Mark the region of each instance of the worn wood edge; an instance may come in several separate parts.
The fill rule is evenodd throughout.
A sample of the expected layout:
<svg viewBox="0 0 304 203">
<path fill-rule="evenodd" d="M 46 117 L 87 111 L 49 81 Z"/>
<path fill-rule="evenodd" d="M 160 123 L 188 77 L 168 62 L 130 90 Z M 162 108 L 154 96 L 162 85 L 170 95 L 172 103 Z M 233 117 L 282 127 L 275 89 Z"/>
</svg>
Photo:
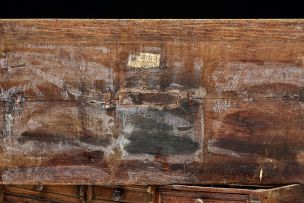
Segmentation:
<svg viewBox="0 0 304 203">
<path fill-rule="evenodd" d="M 289 184 L 291 185 L 287 185 L 276 187 L 271 188 L 267 189 L 257 189 L 256 192 L 262 192 L 269 191 L 273 191 L 285 189 L 296 188 L 303 188 L 303 185 L 299 184 Z"/>
<path fill-rule="evenodd" d="M 28 197 L 38 197 L 46 200 L 50 200 L 54 199 L 58 200 L 73 201 L 71 202 L 78 201 L 80 202 L 81 198 L 79 197 L 68 195 L 53 193 L 45 192 L 47 193 L 42 193 L 38 191 L 35 191 L 18 188 L 6 188 L 3 193 L 6 194 L 14 196 L 24 196 L 25 198 Z"/>
<path fill-rule="evenodd" d="M 215 187 L 197 186 L 179 185 L 167 185 L 165 186 L 160 186 L 159 189 L 160 191 L 165 190 L 176 190 L 183 191 L 208 192 L 218 192 L 231 193 L 242 194 L 246 194 L 250 193 L 256 189 L 242 189 L 230 187 L 229 188 L 221 187 Z"/>
<path fill-rule="evenodd" d="M 56 22 L 60 23 L 64 22 L 69 23 L 113 23 L 112 27 L 117 25 L 117 29 L 114 33 L 113 31 L 109 32 L 117 34 L 112 40 L 115 41 L 119 40 L 124 41 L 132 39 L 142 40 L 147 37 L 146 34 L 151 34 L 152 38 L 155 38 L 155 34 L 157 34 L 158 39 L 163 39 L 176 40 L 176 29 L 180 29 L 183 30 L 188 27 L 193 29 L 188 30 L 186 37 L 182 32 L 181 39 L 188 41 L 193 40 L 193 36 L 200 37 L 195 40 L 198 41 L 221 41 L 224 39 L 228 41 L 239 41 L 260 38 L 262 36 L 273 41 L 283 40 L 298 40 L 301 38 L 302 34 L 298 28 L 300 26 L 294 26 L 288 25 L 289 23 L 296 24 L 304 22 L 302 19 L 261 19 L 233 19 L 235 20 L 228 19 L 210 20 L 200 19 L 185 19 L 181 20 L 177 19 L 142 19 L 138 20 L 134 19 L 37 19 L 2 19 L 0 23 L 19 23 L 25 22 L 30 24 L 33 23 L 52 23 Z M 260 24 L 265 25 L 269 24 L 276 25 L 278 30 L 273 31 L 278 34 L 275 39 L 272 35 L 267 35 L 266 29 L 261 29 Z M 124 23 L 133 23 L 128 29 L 129 35 L 127 39 L 124 38 L 120 32 L 116 32 L 118 29 L 124 29 Z M 250 28 L 250 30 L 256 30 L 258 34 L 263 34 L 260 36 L 243 35 L 247 30 L 243 28 Z M 242 32 L 242 37 L 234 36 L 232 32 L 228 28 L 232 28 L 232 27 L 237 29 L 236 33 Z M 139 36 L 133 36 L 133 31 L 145 31 Z M 218 28 L 215 33 L 206 28 L 209 26 Z M 286 33 L 281 32 L 283 27 L 283 31 L 289 30 L 292 35 L 286 35 Z M 171 26 L 171 30 L 168 34 L 168 26 Z M 236 25 L 233 23 L 242 23 L 242 25 Z M 197 30 L 204 32 L 202 33 L 196 33 Z M 197 28 L 201 25 L 201 29 L 197 29 Z M 142 26 L 150 24 L 153 24 L 148 26 Z M 196 29 L 192 28 L 196 26 Z M 194 25 L 190 23 L 195 23 Z"/>
<path fill-rule="evenodd" d="M 218 22 L 233 21 L 231 22 L 240 21 L 246 21 L 251 22 L 249 21 L 255 22 L 259 21 L 266 22 L 283 22 L 300 21 L 304 21 L 304 19 L 300 18 L 292 18 L 288 19 L 284 18 L 279 18 L 259 19 L 248 19 L 244 18 L 234 19 L 225 18 L 217 19 L 182 19 L 173 18 L 169 19 L 164 19 L 158 18 L 152 19 L 144 18 L 140 19 L 130 18 L 119 19 L 111 18 L 107 19 L 89 18 L 82 18 L 84 19 L 76 18 L 75 19 L 69 18 L 66 19 L 62 18 L 24 18 L 20 19 L 16 18 L 2 18 L 0 21 L 51 21 L 136 21 L 140 22 L 145 21 L 169 21 L 167 22 L 174 21 L 195 21 L 214 22 Z"/>
<path fill-rule="evenodd" d="M 304 189 L 303 185 L 299 184 L 291 184 L 293 185 L 288 185 L 267 190 L 262 189 L 255 191 L 254 190 L 251 194 L 251 198 L 255 199 L 256 198 L 258 197 L 261 201 L 266 203 L 271 202 L 279 203 L 280 202 L 288 202 L 286 201 L 298 203 L 304 202 Z"/>
</svg>

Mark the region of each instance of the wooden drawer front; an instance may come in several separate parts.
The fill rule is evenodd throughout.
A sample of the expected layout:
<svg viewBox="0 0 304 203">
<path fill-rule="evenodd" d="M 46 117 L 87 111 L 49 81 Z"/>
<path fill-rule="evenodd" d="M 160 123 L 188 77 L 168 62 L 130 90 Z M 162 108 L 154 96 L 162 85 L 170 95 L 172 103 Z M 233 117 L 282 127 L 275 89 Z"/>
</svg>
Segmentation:
<svg viewBox="0 0 304 203">
<path fill-rule="evenodd" d="M 230 188 L 207 187 L 195 186 L 185 186 L 181 185 L 161 186 L 158 187 L 154 186 L 147 187 L 139 186 L 57 186 L 44 186 L 44 187 L 25 185 L 3 186 L 0 185 L 0 203 L 87 203 L 113 203 L 117 202 L 126 203 L 304 203 L 304 190 L 303 185 L 295 184 L 275 188 L 263 186 L 258 188 L 254 187 Z"/>
<path fill-rule="evenodd" d="M 94 186 L 92 189 L 92 196 L 90 201 L 89 199 L 89 202 L 104 203 L 117 202 L 138 203 L 143 203 L 148 202 L 152 198 L 151 197 L 147 191 L 146 187 L 108 187 Z M 116 197 L 113 197 L 114 196 L 116 192 Z"/>
<path fill-rule="evenodd" d="M 210 187 L 188 186 L 175 185 L 169 186 L 165 186 L 158 188 L 156 193 L 157 203 L 304 203 L 304 190 L 303 186 L 298 184 L 294 184 L 275 188 L 267 187 L 247 189 L 235 188 L 222 188 Z"/>
<path fill-rule="evenodd" d="M 178 191 L 180 192 L 175 191 L 177 192 L 161 192 L 160 195 L 159 199 L 159 203 L 246 203 L 250 199 L 249 195 L 234 194 L 224 193 L 215 193 L 209 192 L 211 193 L 197 192 L 184 192 Z"/>
<path fill-rule="evenodd" d="M 38 202 L 63 203 L 81 203 L 83 197 L 80 196 L 81 186 L 51 186 L 53 185 L 46 186 L 24 185 L 17 185 L 15 186 L 5 186 L 4 189 L 4 198 L 3 198 L 5 203 L 34 203 Z"/>
</svg>

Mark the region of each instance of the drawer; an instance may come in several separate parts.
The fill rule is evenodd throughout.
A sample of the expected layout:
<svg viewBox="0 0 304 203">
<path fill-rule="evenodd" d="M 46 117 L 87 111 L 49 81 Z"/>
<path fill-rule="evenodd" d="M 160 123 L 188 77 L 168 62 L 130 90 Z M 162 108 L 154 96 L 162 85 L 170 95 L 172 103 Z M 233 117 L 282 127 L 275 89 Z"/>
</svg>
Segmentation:
<svg viewBox="0 0 304 203">
<path fill-rule="evenodd" d="M 304 203 L 304 191 L 302 185 L 295 184 L 281 187 L 251 187 L 245 186 L 236 188 L 228 187 L 212 187 L 190 186 L 181 185 L 159 186 L 148 186 L 150 187 L 129 185 L 127 186 L 97 186 L 53 185 L 42 186 L 38 185 L 10 185 L 0 186 L 0 203 L 77 203 L 113 203 L 117 202 L 126 203 Z"/>
<path fill-rule="evenodd" d="M 246 194 L 233 194 L 229 193 L 211 192 L 196 192 L 176 191 L 164 191 L 160 193 L 160 199 L 159 203 L 212 203 L 245 203 L 249 201 L 250 200 L 250 196 Z"/>
<path fill-rule="evenodd" d="M 81 203 L 83 198 L 82 195 L 82 190 L 84 190 L 83 186 L 67 185 L 28 185 L 8 185 L 3 187 L 3 201 L 6 203 L 38 203 L 44 202 L 44 203 L 48 202 L 57 203 Z"/>
<path fill-rule="evenodd" d="M 152 202 L 153 197 L 151 192 L 150 194 L 149 189 L 148 187 L 134 186 L 129 187 L 127 186 L 90 186 L 89 188 L 88 195 L 89 203 L 112 203 L 116 202 L 137 203 L 148 203 Z"/>
<path fill-rule="evenodd" d="M 296 184 L 282 187 L 270 188 L 241 189 L 239 188 L 226 188 L 208 187 L 188 186 L 176 185 L 159 187 L 156 192 L 156 202 L 159 203 L 304 203 L 304 191 L 302 186 Z"/>
</svg>

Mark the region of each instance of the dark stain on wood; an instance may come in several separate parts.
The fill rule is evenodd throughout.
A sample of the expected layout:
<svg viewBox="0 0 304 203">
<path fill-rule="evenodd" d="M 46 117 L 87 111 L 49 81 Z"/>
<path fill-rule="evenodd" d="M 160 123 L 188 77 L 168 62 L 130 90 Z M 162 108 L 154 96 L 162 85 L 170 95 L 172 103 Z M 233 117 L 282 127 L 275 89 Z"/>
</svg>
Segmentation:
<svg viewBox="0 0 304 203">
<path fill-rule="evenodd" d="M 297 151 L 303 147 L 302 145 L 298 146 L 295 142 L 293 148 L 290 148 L 289 144 L 286 144 L 287 139 L 286 141 L 282 143 L 257 143 L 255 144 L 251 142 L 249 141 L 251 140 L 245 141 L 229 139 L 220 139 L 213 144 L 213 146 L 218 147 L 229 150 L 231 150 L 244 156 L 249 156 L 256 155 L 271 158 L 273 158 L 277 160 L 285 160 L 294 159 Z"/>
<path fill-rule="evenodd" d="M 30 141 L 35 141 L 39 143 L 43 143 L 58 144 L 66 144 L 75 146 L 79 146 L 75 138 L 71 138 L 58 135 L 48 134 L 40 132 L 23 132 L 20 137 L 17 138 L 17 140 L 20 144 L 24 144 Z"/>
<path fill-rule="evenodd" d="M 235 126 L 235 128 L 242 129 L 243 129 L 243 132 L 247 132 L 254 136 L 254 134 L 259 133 L 263 130 L 268 130 L 266 129 L 271 128 L 271 124 L 273 124 L 270 116 L 267 116 L 267 114 L 253 110 L 244 110 L 240 111 L 237 111 L 233 113 L 229 114 L 227 114 L 223 120 L 223 123 L 227 124 L 231 126 Z"/>
<path fill-rule="evenodd" d="M 181 101 L 181 105 L 172 109 L 162 108 L 163 109 L 139 107 L 128 109 L 119 109 L 118 114 L 121 123 L 124 123 L 123 130 L 129 125 L 132 129 L 131 132 L 124 133 L 129 142 L 124 148 L 129 154 L 137 154 L 168 155 L 174 155 L 191 154 L 199 150 L 200 144 L 193 140 L 195 132 L 195 119 L 198 112 L 199 104 L 196 102 L 191 102 L 187 99 Z"/>
<path fill-rule="evenodd" d="M 197 114 L 199 109 L 200 103 L 198 100 L 194 100 L 190 98 L 185 98 L 187 99 L 182 99 L 178 102 L 180 102 L 180 107 L 182 108 L 178 108 L 176 109 L 177 111 L 182 110 L 180 111 L 184 112 L 185 116 L 187 115 L 194 116 Z"/>
<path fill-rule="evenodd" d="M 77 151 L 73 151 L 69 152 L 71 153 L 70 155 L 64 154 L 58 154 L 53 157 L 50 159 L 45 163 L 46 165 L 57 166 L 79 165 L 89 165 L 97 163 L 99 161 L 104 159 L 104 152 L 102 151 L 85 151 L 81 152 Z"/>
<path fill-rule="evenodd" d="M 300 102 L 304 102 L 304 88 L 302 87 L 299 91 L 298 95 L 298 99 Z"/>
<path fill-rule="evenodd" d="M 135 104 L 135 105 L 147 103 L 165 105 L 169 104 L 173 104 L 177 102 L 177 99 L 175 95 L 172 95 L 163 93 L 129 93 L 125 96 L 129 96 L 132 100 L 133 104 Z"/>
<path fill-rule="evenodd" d="M 158 122 L 152 119 L 139 119 L 134 121 L 134 130 L 128 138 L 130 142 L 125 148 L 129 153 L 134 154 L 150 154 L 157 155 L 162 154 L 160 155 L 181 154 L 190 154 L 194 152 L 199 149 L 199 144 L 193 141 L 191 138 L 187 137 L 187 134 L 178 136 L 174 135 L 172 127 L 166 124 Z"/>
<path fill-rule="evenodd" d="M 296 85 L 285 83 L 275 83 L 271 84 L 255 85 L 248 87 L 244 86 L 243 88 L 246 92 L 246 96 L 255 98 L 259 95 L 266 95 L 269 97 L 277 98 L 282 100 L 283 101 L 287 102 L 292 101 L 298 101 L 303 102 L 304 100 L 304 88 Z M 237 95 L 240 96 L 245 96 L 243 95 Z"/>
<path fill-rule="evenodd" d="M 104 135 L 101 136 L 103 137 L 99 137 L 92 135 L 84 135 L 86 134 L 79 136 L 79 141 L 84 143 L 96 146 L 107 146 L 111 144 L 111 141 L 112 135 L 108 134 Z"/>
</svg>

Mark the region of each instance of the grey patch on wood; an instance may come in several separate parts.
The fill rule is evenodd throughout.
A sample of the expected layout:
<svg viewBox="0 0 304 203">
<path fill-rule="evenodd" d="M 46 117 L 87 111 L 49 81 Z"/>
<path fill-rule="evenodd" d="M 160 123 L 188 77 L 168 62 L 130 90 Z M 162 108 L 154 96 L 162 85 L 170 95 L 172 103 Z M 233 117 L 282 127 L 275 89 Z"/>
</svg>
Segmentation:
<svg viewBox="0 0 304 203">
<path fill-rule="evenodd" d="M 121 121 L 122 127 L 122 132 L 130 142 L 123 148 L 129 153 L 134 154 L 168 155 L 180 155 L 191 154 L 195 152 L 199 149 L 200 145 L 198 142 L 194 141 L 195 127 L 194 128 L 195 117 L 189 109 L 176 109 L 172 110 L 166 109 L 155 109 L 151 107 L 127 108 L 120 107 L 118 110 L 118 116 Z"/>
<path fill-rule="evenodd" d="M 128 138 L 130 142 L 125 148 L 128 153 L 135 154 L 151 154 L 156 155 L 185 154 L 190 154 L 194 152 L 199 149 L 199 144 L 195 142 L 185 134 L 181 136 L 175 136 L 173 131 L 173 127 L 156 121 L 152 119 L 146 119 L 142 120 L 140 119 L 136 119 L 135 123 L 135 129 Z"/>
</svg>

